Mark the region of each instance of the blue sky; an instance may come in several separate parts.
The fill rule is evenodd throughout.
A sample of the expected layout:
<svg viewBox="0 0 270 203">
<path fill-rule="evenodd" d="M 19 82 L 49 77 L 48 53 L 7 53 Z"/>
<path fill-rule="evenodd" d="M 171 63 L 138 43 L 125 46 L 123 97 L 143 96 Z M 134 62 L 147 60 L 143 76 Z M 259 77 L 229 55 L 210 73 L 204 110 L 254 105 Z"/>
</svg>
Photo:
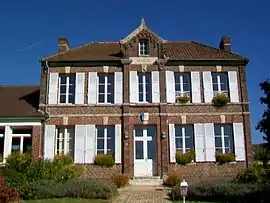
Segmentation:
<svg viewBox="0 0 270 203">
<path fill-rule="evenodd" d="M 0 1 L 0 66 L 1 70 L 0 79 L 0 84 L 39 84 L 40 78 L 40 69 L 39 58 L 57 52 L 57 37 L 63 35 L 67 37 L 72 47 L 95 41 L 114 41 L 124 37 L 139 25 L 141 16 L 145 19 L 147 26 L 163 38 L 170 40 L 194 40 L 206 44 L 217 47 L 222 35 L 231 35 L 233 52 L 248 56 L 250 60 L 247 70 L 247 77 L 251 114 L 251 126 L 253 142 L 257 143 L 262 141 L 262 135 L 255 130 L 255 125 L 261 117 L 264 108 L 259 102 L 259 97 L 263 95 L 258 85 L 270 75 L 270 68 L 268 64 L 270 45 L 270 28 L 269 24 L 270 14 L 270 3 L 266 0 L 257 1 L 249 0 L 229 0 L 225 1 L 209 0 L 202 1 L 196 0 L 183 1 L 179 0 L 153 1 L 141 0 L 132 1 L 116 0 L 112 1 L 108 0 L 91 1 L 87 0 L 48 0 L 44 1 L 24 0 Z"/>
</svg>

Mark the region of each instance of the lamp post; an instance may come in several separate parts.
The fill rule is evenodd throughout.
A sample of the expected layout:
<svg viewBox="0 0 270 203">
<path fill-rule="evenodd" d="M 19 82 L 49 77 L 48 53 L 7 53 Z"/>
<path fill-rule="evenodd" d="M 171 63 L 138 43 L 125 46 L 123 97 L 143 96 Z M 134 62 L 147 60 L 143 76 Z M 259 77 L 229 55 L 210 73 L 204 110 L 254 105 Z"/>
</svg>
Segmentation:
<svg viewBox="0 0 270 203">
<path fill-rule="evenodd" d="M 185 203 L 185 197 L 187 196 L 188 188 L 188 184 L 184 179 L 180 184 L 180 192 L 183 197 L 183 203 Z"/>
</svg>

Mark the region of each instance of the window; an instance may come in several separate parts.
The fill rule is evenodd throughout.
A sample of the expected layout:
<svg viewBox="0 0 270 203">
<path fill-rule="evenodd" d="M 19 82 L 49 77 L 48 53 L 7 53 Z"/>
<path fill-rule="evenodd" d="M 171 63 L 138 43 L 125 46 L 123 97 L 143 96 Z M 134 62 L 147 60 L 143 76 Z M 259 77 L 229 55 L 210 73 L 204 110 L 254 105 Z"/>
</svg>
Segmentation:
<svg viewBox="0 0 270 203">
<path fill-rule="evenodd" d="M 99 83 L 98 90 L 98 102 L 101 103 L 113 103 L 114 101 L 114 75 L 110 74 L 104 75 L 106 74 L 99 74 L 98 77 L 98 85 Z"/>
<path fill-rule="evenodd" d="M 233 131 L 232 125 L 228 124 L 224 125 L 218 125 L 220 124 L 216 125 L 215 125 L 214 129 L 215 133 L 215 146 L 216 152 L 221 153 L 229 153 L 234 152 Z"/>
<path fill-rule="evenodd" d="M 114 126 L 98 126 L 96 127 L 97 131 L 97 154 L 106 154 L 111 153 L 109 154 L 114 154 L 115 150 L 115 131 Z"/>
<path fill-rule="evenodd" d="M 58 127 L 56 133 L 57 131 L 56 135 L 55 140 L 56 138 L 55 152 L 56 156 L 58 153 L 59 155 L 64 154 L 68 154 L 72 156 L 73 158 L 74 150 L 74 141 L 75 131 L 74 127 Z"/>
<path fill-rule="evenodd" d="M 175 125 L 175 139 L 176 151 L 183 153 L 187 152 L 193 149 L 194 147 L 194 143 L 193 139 L 194 135 L 193 130 L 193 125 Z"/>
<path fill-rule="evenodd" d="M 20 153 L 31 152 L 32 150 L 32 138 L 31 133 L 32 135 L 32 129 L 14 128 L 12 134 L 11 152 L 22 152 Z"/>
<path fill-rule="evenodd" d="M 175 76 L 175 90 L 176 98 L 180 96 L 181 97 L 185 96 L 190 97 L 191 97 L 190 91 L 191 91 L 190 79 L 190 75 L 187 73 L 175 73 L 174 78 Z"/>
<path fill-rule="evenodd" d="M 148 41 L 146 40 L 140 40 L 139 43 L 139 54 L 140 56 L 144 56 L 149 54 L 148 51 Z"/>
<path fill-rule="evenodd" d="M 71 75 L 64 74 L 59 76 L 59 103 L 68 104 L 74 104 L 75 102 L 75 82 L 76 78 L 74 74 L 69 74 Z"/>
<path fill-rule="evenodd" d="M 151 74 L 149 73 L 138 73 L 138 77 L 139 93 L 139 102 L 147 102 L 151 103 L 152 102 L 152 98 L 151 83 Z"/>
<path fill-rule="evenodd" d="M 228 94 L 228 77 L 227 73 L 212 73 L 212 77 L 213 91 L 215 96 L 218 93 L 223 93 Z"/>
</svg>

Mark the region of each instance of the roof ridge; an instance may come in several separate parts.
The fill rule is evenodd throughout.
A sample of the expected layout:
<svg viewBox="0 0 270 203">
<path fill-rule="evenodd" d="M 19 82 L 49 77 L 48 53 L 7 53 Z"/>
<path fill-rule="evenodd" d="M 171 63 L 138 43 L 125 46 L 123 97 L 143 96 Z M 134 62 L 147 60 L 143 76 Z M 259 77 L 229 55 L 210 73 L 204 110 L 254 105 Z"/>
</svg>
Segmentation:
<svg viewBox="0 0 270 203">
<path fill-rule="evenodd" d="M 176 40 L 178 41 L 168 41 L 164 44 L 169 43 L 190 43 L 194 41 L 190 40 L 186 40 L 180 41 Z"/>
<path fill-rule="evenodd" d="M 51 55 L 41 58 L 41 60 L 46 60 L 52 57 L 63 55 L 69 52 L 71 52 L 81 48 L 89 46 L 96 43 L 105 43 L 103 44 L 108 43 L 108 44 L 111 43 L 120 43 L 117 41 L 92 41 L 92 42 L 81 45 L 70 49 L 66 51 L 56 53 L 56 54 Z"/>
<path fill-rule="evenodd" d="M 190 42 L 201 46 L 202 46 L 210 48 L 217 51 L 224 52 L 228 54 L 234 55 L 235 56 L 240 57 L 244 59 L 248 59 L 247 58 L 246 56 L 243 56 L 239 54 L 228 51 L 214 47 L 206 44 L 203 44 L 199 42 L 193 40 Z"/>
</svg>

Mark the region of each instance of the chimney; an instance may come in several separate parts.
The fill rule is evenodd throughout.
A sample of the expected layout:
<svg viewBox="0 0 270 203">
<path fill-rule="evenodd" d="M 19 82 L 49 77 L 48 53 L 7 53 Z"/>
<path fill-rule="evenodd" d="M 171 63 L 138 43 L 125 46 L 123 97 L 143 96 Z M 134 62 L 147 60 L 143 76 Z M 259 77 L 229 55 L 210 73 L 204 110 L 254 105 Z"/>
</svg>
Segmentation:
<svg viewBox="0 0 270 203">
<path fill-rule="evenodd" d="M 67 37 L 61 36 L 58 38 L 58 52 L 62 52 L 67 51 L 70 49 L 70 46 L 66 38 Z"/>
<path fill-rule="evenodd" d="M 219 48 L 226 51 L 231 51 L 231 42 L 229 41 L 231 41 L 229 36 L 223 36 L 220 42 Z"/>
</svg>

